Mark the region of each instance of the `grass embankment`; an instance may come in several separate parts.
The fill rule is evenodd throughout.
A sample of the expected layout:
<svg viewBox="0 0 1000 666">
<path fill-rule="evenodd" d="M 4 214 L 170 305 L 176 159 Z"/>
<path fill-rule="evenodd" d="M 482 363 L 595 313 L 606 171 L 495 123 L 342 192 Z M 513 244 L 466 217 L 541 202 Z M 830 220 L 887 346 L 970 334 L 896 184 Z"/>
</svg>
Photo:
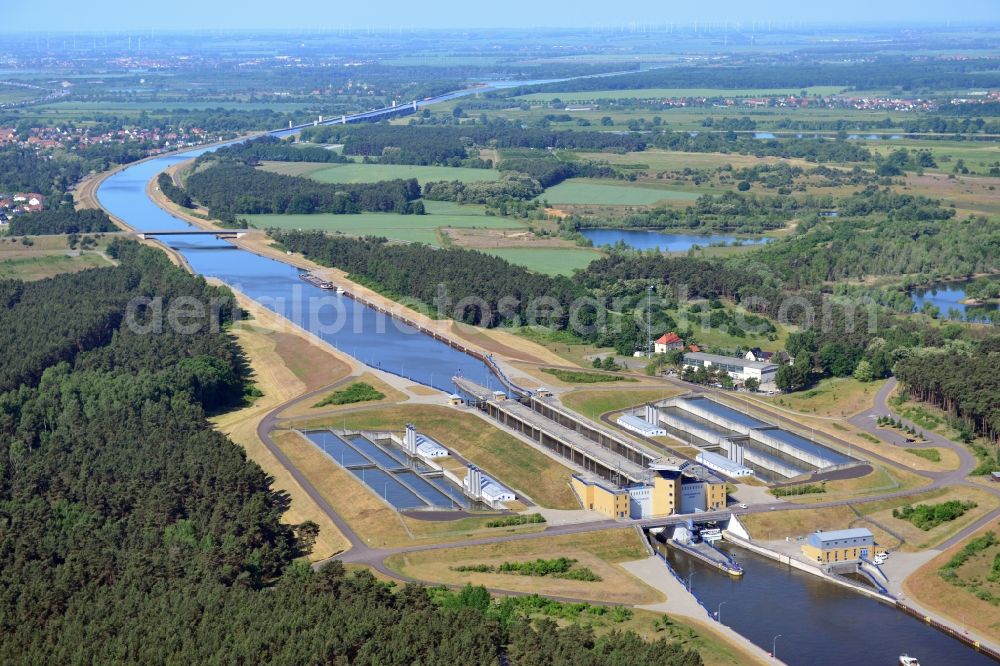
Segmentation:
<svg viewBox="0 0 1000 666">
<path fill-rule="evenodd" d="M 263 394 L 251 405 L 239 410 L 216 416 L 212 419 L 213 425 L 246 450 L 248 457 L 255 461 L 273 480 L 273 487 L 287 492 L 292 501 L 283 519 L 293 524 L 311 520 L 319 526 L 320 531 L 310 559 L 315 560 L 326 558 L 347 548 L 349 544 L 332 522 L 308 496 L 287 470 L 264 445 L 256 434 L 257 426 L 266 413 L 282 402 L 308 391 L 336 381 L 350 373 L 351 365 L 326 349 L 311 343 L 302 336 L 287 332 L 279 332 L 282 327 L 276 315 L 241 299 L 241 305 L 254 313 L 254 321 L 240 322 L 233 326 L 232 332 L 253 369 L 253 381 Z"/>
<path fill-rule="evenodd" d="M 747 516 L 744 521 L 755 538 L 769 540 L 800 537 L 820 529 L 827 531 L 852 527 L 868 527 L 876 536 L 876 541 L 884 546 L 910 551 L 932 548 L 949 538 L 999 506 L 1000 500 L 993 494 L 978 488 L 963 486 L 955 488 L 940 489 L 907 497 L 856 503 L 850 506 L 845 506 L 762 513 Z M 953 520 L 941 523 L 927 530 L 921 529 L 905 518 L 894 517 L 893 512 L 907 505 L 940 503 L 949 501 L 974 502 L 975 506 Z M 823 494 L 817 498 L 830 499 Z M 900 537 L 901 541 L 887 531 Z"/>
<path fill-rule="evenodd" d="M 617 382 L 636 382 L 636 379 L 619 375 L 596 373 L 583 371 L 567 370 L 555 368 L 541 368 L 542 372 L 546 373 L 553 376 L 563 382 L 570 384 L 587 384 Z"/>
<path fill-rule="evenodd" d="M 491 588 L 556 596 L 564 596 L 613 603 L 637 604 L 656 603 L 663 600 L 662 595 L 627 572 L 616 564 L 646 557 L 645 549 L 634 529 L 623 528 L 606 531 L 504 542 L 482 546 L 471 546 L 396 555 L 387 560 L 388 566 L 402 574 L 426 581 L 451 584 L 482 584 Z M 576 558 L 575 568 L 587 568 L 601 578 L 601 582 L 534 576 L 511 575 L 498 572 L 457 571 L 456 567 L 484 565 L 499 568 L 504 562 L 525 563 L 539 559 L 554 559 L 561 557 Z"/>
<path fill-rule="evenodd" d="M 365 371 L 355 377 L 351 384 L 345 389 L 336 390 L 326 396 L 317 403 L 315 397 L 293 403 L 280 412 L 279 417 L 283 419 L 303 417 L 324 414 L 355 407 L 358 402 L 332 402 L 324 404 L 326 398 L 343 399 L 344 393 L 354 384 L 364 384 L 370 387 L 374 393 L 366 393 L 367 406 L 395 404 L 405 402 L 408 398 L 406 394 L 394 388 L 371 372 Z M 360 393 L 352 392 L 347 398 L 360 397 Z"/>
<path fill-rule="evenodd" d="M 804 504 L 827 501 L 835 499 L 855 498 L 862 500 L 867 496 L 878 495 L 918 487 L 929 484 L 930 480 L 914 473 L 898 468 L 872 463 L 872 471 L 864 476 L 850 479 L 824 481 L 822 485 L 825 491 L 821 494 L 811 493 L 793 494 L 785 499 L 794 503 Z"/>
<path fill-rule="evenodd" d="M 604 390 L 580 390 L 567 393 L 560 396 L 561 402 L 567 407 L 595 421 L 603 414 L 619 411 L 632 407 L 666 399 L 682 393 L 681 389 L 665 386 L 661 389 L 626 389 Z"/>
<path fill-rule="evenodd" d="M 775 396 L 762 396 L 758 398 L 778 407 L 792 411 L 826 417 L 845 417 L 872 407 L 875 396 L 884 384 L 884 380 L 863 383 L 850 377 L 846 378 L 824 378 L 813 387 L 807 390 Z"/>
<path fill-rule="evenodd" d="M 354 382 L 345 388 L 340 390 L 334 391 L 315 404 L 314 407 L 322 407 L 330 405 L 342 405 L 381 400 L 385 398 L 385 394 L 376 389 L 370 384 L 363 382 Z"/>
<path fill-rule="evenodd" d="M 945 551 L 919 569 L 905 580 L 903 586 L 905 593 L 916 602 L 945 616 L 962 625 L 996 638 L 1000 633 L 1000 582 L 989 578 L 994 575 L 994 565 L 1000 553 L 1000 541 L 981 549 L 971 548 L 972 552 L 963 557 L 959 557 L 965 548 L 990 532 L 998 532 L 999 524 L 994 522 L 978 531 L 963 542 Z"/>
<path fill-rule="evenodd" d="M 569 485 L 570 469 L 471 413 L 450 408 L 424 405 L 398 405 L 348 412 L 328 419 L 318 418 L 297 422 L 295 427 L 343 427 L 364 430 L 388 430 L 401 431 L 404 424 L 412 422 L 420 432 L 427 434 L 520 493 L 525 494 L 542 506 L 561 509 L 577 509 L 579 505 Z"/>
</svg>

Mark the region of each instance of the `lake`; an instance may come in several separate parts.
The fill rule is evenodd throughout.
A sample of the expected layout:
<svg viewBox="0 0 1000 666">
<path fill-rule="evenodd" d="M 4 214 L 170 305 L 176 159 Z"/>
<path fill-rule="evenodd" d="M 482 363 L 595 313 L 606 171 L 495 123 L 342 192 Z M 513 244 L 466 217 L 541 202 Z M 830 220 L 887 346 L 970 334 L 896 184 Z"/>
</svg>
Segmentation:
<svg viewBox="0 0 1000 666">
<path fill-rule="evenodd" d="M 960 302 L 965 299 L 965 288 L 972 280 L 947 282 L 912 290 L 910 296 L 914 304 L 914 311 L 920 311 L 927 302 L 937 307 L 941 318 L 969 321 L 983 323 L 1000 322 L 1000 303 L 988 303 L 981 305 L 968 305 Z"/>
<path fill-rule="evenodd" d="M 720 234 L 693 234 L 639 229 L 635 230 L 619 229 L 581 229 L 580 233 L 593 242 L 594 246 L 614 245 L 620 241 L 632 248 L 640 250 L 657 249 L 667 252 L 685 252 L 694 245 L 706 247 L 712 244 L 721 244 L 730 245 L 737 244 L 754 245 L 766 243 L 771 239 L 764 237 L 742 237 Z"/>
</svg>

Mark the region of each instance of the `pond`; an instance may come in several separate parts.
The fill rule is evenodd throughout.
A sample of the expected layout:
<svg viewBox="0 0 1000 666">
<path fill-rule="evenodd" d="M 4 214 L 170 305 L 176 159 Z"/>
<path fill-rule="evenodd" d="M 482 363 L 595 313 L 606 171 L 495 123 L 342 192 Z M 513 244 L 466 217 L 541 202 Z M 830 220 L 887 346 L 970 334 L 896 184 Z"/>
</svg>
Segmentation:
<svg viewBox="0 0 1000 666">
<path fill-rule="evenodd" d="M 929 304 L 937 308 L 941 318 L 982 323 L 1000 323 L 1000 304 L 995 302 L 978 305 L 969 305 L 961 302 L 965 297 L 965 287 L 973 280 L 963 280 L 941 283 L 927 287 L 912 290 L 910 295 L 913 302 L 915 313 L 921 311 L 925 304 Z"/>
<path fill-rule="evenodd" d="M 695 245 L 703 248 L 712 245 L 754 245 L 766 243 L 771 239 L 764 237 L 739 237 L 734 235 L 675 233 L 663 231 L 640 229 L 636 230 L 618 229 L 584 229 L 579 232 L 596 246 L 614 245 L 620 241 L 632 248 L 639 250 L 656 249 L 667 252 L 685 252 Z"/>
</svg>

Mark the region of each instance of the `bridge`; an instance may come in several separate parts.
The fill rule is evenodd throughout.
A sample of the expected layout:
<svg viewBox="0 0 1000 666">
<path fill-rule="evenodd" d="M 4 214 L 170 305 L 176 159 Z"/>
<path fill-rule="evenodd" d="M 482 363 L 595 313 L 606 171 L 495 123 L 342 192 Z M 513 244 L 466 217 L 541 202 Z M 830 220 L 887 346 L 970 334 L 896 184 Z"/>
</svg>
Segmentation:
<svg viewBox="0 0 1000 666">
<path fill-rule="evenodd" d="M 248 229 L 227 229 L 207 230 L 193 229 L 180 230 L 140 231 L 135 232 L 135 235 L 144 240 L 149 237 L 158 236 L 162 236 L 183 235 L 187 236 L 194 235 L 210 235 L 219 238 L 240 238 L 254 230 Z"/>
</svg>

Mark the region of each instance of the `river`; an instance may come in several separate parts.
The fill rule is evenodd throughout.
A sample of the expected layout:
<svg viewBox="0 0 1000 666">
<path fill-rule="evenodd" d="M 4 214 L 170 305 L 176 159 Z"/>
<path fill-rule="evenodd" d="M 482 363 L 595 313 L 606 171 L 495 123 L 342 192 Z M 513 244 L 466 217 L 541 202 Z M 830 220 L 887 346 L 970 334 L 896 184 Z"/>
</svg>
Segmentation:
<svg viewBox="0 0 1000 666">
<path fill-rule="evenodd" d="M 685 580 L 692 572 L 691 590 L 713 615 L 722 603 L 721 612 L 723 622 L 768 652 L 776 645 L 777 657 L 792 666 L 895 665 L 901 653 L 917 657 L 923 666 L 972 666 L 994 664 L 992 660 L 913 617 L 866 596 L 743 549 L 723 543 L 722 548 L 733 554 L 743 567 L 744 576 L 735 578 L 673 549 L 668 549 L 668 559 L 676 572 Z"/>
<path fill-rule="evenodd" d="M 695 234 L 639 229 L 596 229 L 581 229 L 580 233 L 596 246 L 614 245 L 620 241 L 634 249 L 640 250 L 655 249 L 668 252 L 685 252 L 696 244 L 703 248 L 713 244 L 733 245 L 739 243 L 750 245 L 760 244 L 770 241 L 764 237 L 741 237 L 717 234 Z"/>
</svg>

